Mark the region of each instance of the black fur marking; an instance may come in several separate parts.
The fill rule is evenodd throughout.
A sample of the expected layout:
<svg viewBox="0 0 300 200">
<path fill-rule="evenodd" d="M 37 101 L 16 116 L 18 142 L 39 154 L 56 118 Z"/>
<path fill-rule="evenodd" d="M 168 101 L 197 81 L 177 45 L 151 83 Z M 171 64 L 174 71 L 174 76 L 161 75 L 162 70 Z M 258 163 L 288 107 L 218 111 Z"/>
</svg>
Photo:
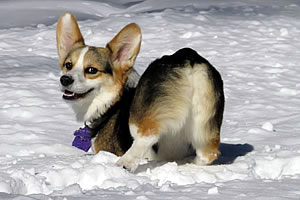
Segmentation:
<svg viewBox="0 0 300 200">
<path fill-rule="evenodd" d="M 135 92 L 135 88 L 128 88 L 123 91 L 123 97 L 121 101 L 120 102 L 120 107 L 122 108 L 119 114 L 119 116 L 116 122 L 117 126 L 118 124 L 120 125 L 118 128 L 117 135 L 121 145 L 121 148 L 126 151 L 131 147 L 133 140 L 133 139 L 131 136 L 129 128 L 129 109 L 131 105 Z M 126 135 L 125 133 L 126 131 Z"/>
<path fill-rule="evenodd" d="M 113 75 L 113 70 L 111 64 L 108 62 L 107 62 L 104 68 L 104 71 L 103 72 L 107 74 Z"/>
<path fill-rule="evenodd" d="M 143 98 L 142 102 L 147 106 L 151 105 L 157 98 L 157 97 L 166 95 L 164 88 L 161 87 L 163 83 L 172 82 L 172 80 L 180 79 L 182 75 L 175 69 L 185 67 L 188 62 L 192 68 L 196 64 L 201 64 L 203 63 L 211 66 L 207 60 L 199 55 L 197 52 L 189 48 L 184 48 L 179 50 L 172 55 L 168 55 L 156 60 L 151 63 L 142 76 L 139 83 L 140 83 L 138 87 L 142 89 L 136 91 L 140 94 L 136 94 Z"/>
<path fill-rule="evenodd" d="M 157 155 L 159 147 L 158 143 L 157 142 L 156 145 L 155 143 L 152 147 L 152 149 Z"/>
<path fill-rule="evenodd" d="M 159 65 L 169 65 L 170 67 L 174 67 L 183 66 L 188 61 L 189 61 L 191 66 L 192 66 L 196 63 L 198 64 L 205 63 L 205 64 L 209 63 L 206 59 L 201 56 L 194 50 L 190 48 L 183 48 L 179 50 L 172 55 L 163 56 L 162 58 L 156 60 L 152 63 L 150 65 L 154 64 Z"/>
<path fill-rule="evenodd" d="M 216 118 L 219 128 L 221 127 L 223 118 L 223 115 L 225 103 L 224 91 L 223 86 L 223 81 L 220 74 L 219 73 L 212 65 L 210 65 L 208 73 L 210 78 L 211 79 L 213 83 L 214 89 L 216 92 L 216 116 L 217 116 Z"/>
<path fill-rule="evenodd" d="M 112 54 L 112 50 L 109 44 L 107 44 L 106 49 L 107 47 Z"/>
</svg>

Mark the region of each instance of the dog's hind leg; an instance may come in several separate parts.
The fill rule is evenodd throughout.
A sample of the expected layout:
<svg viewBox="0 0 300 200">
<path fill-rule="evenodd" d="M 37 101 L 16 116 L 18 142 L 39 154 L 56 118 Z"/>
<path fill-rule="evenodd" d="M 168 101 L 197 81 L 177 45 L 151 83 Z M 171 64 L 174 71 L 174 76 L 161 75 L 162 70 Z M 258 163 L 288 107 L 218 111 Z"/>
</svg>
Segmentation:
<svg viewBox="0 0 300 200">
<path fill-rule="evenodd" d="M 218 158 L 220 154 L 219 149 L 219 145 L 220 141 L 217 133 L 210 132 L 206 132 L 203 134 L 209 134 L 216 135 L 216 137 L 214 138 L 210 138 L 205 140 L 207 141 L 198 142 L 200 141 L 194 141 L 192 144 L 196 152 L 196 156 L 194 160 L 194 163 L 198 165 L 206 165 L 210 164 Z M 204 133 L 200 133 L 198 134 L 202 134 Z"/>
<path fill-rule="evenodd" d="M 217 159 L 220 154 L 219 150 L 220 136 L 220 131 L 217 125 L 218 124 L 214 122 L 214 118 L 210 119 L 205 118 L 206 113 L 205 109 L 208 109 L 201 106 L 205 106 L 197 104 L 199 105 L 195 106 L 192 112 L 193 116 L 193 120 L 192 141 L 192 145 L 196 152 L 196 157 L 194 161 L 195 164 L 201 165 L 205 165 L 210 164 L 215 160 Z"/>
<path fill-rule="evenodd" d="M 194 161 L 195 164 L 204 165 L 210 164 L 217 159 L 220 154 L 219 150 L 220 136 L 220 128 L 222 119 L 224 100 L 221 91 L 219 96 L 213 81 L 209 75 L 208 68 L 195 66 L 193 76 L 193 83 L 192 112 L 192 145 L 196 152 L 196 157 Z"/>
</svg>

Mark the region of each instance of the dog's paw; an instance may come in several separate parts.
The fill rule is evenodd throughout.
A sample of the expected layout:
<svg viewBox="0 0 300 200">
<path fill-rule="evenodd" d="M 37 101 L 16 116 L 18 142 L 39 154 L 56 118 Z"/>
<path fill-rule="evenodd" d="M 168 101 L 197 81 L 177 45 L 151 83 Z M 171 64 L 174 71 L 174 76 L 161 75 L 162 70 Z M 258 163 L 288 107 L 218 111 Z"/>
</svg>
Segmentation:
<svg viewBox="0 0 300 200">
<path fill-rule="evenodd" d="M 194 160 L 193 163 L 199 165 L 208 165 L 214 162 L 219 157 L 220 153 L 221 152 L 217 151 L 215 152 L 211 152 L 203 154 L 201 152 L 200 155 L 197 155 Z"/>
<path fill-rule="evenodd" d="M 132 157 L 124 156 L 123 156 L 116 162 L 117 166 L 120 166 L 124 168 L 132 173 L 137 169 L 139 162 L 139 160 Z"/>
</svg>

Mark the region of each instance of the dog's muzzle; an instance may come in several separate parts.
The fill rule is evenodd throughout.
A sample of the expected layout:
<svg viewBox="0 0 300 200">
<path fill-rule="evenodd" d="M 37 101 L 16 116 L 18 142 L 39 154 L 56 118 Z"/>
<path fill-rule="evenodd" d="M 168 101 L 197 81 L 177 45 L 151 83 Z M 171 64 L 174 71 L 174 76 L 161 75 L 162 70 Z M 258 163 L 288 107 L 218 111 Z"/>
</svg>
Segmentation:
<svg viewBox="0 0 300 200">
<path fill-rule="evenodd" d="M 63 87 L 63 99 L 68 100 L 75 100 L 84 98 L 85 96 L 94 90 L 94 88 L 92 88 L 84 92 L 78 93 L 75 92 L 67 89 L 70 85 L 74 83 L 74 79 L 69 75 L 63 75 L 60 79 L 61 84 Z"/>
</svg>

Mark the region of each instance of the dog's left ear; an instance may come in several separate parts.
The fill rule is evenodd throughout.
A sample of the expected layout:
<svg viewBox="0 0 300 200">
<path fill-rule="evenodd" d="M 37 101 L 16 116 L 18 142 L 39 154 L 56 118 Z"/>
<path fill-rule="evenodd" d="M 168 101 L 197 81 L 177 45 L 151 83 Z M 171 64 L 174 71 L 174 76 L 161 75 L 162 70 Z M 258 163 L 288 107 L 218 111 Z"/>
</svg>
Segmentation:
<svg viewBox="0 0 300 200">
<path fill-rule="evenodd" d="M 61 65 L 65 58 L 72 48 L 75 48 L 80 47 L 85 45 L 84 40 L 79 28 L 77 21 L 74 16 L 71 13 L 67 12 L 60 17 L 57 24 L 56 35 L 57 43 L 57 47 L 59 58 L 59 64 Z"/>
<path fill-rule="evenodd" d="M 123 72 L 124 71 L 129 71 L 133 66 L 136 58 L 139 52 L 141 44 L 141 38 L 142 36 L 140 27 L 136 24 L 135 23 L 131 23 L 126 26 L 107 44 L 107 48 L 108 48 L 112 51 L 111 59 L 113 66 L 117 68 L 121 68 Z"/>
</svg>

